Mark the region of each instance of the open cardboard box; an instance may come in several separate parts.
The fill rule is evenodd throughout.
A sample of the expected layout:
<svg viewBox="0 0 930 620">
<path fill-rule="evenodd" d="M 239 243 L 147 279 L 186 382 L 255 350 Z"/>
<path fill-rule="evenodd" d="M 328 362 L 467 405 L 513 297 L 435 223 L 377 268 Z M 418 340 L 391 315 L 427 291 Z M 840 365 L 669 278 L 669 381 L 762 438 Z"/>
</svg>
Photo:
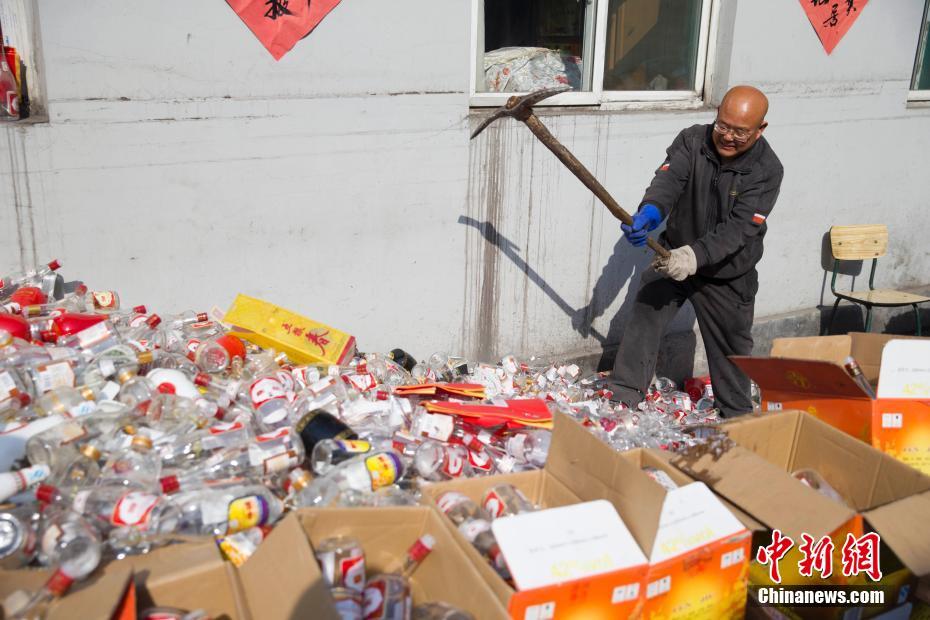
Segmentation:
<svg viewBox="0 0 930 620">
<path fill-rule="evenodd" d="M 883 350 L 889 341 L 914 338 L 882 334 L 853 333 L 849 335 L 774 339 L 770 358 L 738 357 L 730 358 L 761 387 L 763 411 L 804 410 L 847 433 L 930 475 L 930 401 L 911 398 L 872 398 L 849 376 L 843 367 L 846 357 L 851 356 L 857 360 L 867 380 L 874 386 L 880 382 L 882 373 L 888 376 L 887 368 L 882 372 Z"/>
<path fill-rule="evenodd" d="M 124 564 L 104 573 L 95 574 L 87 580 L 73 585 L 66 596 L 54 602 L 48 607 L 47 620 L 70 620 L 76 618 L 112 618 L 118 613 L 121 601 L 132 578 L 132 569 L 128 564 Z M 0 570 L 0 604 L 19 589 L 30 594 L 40 589 L 52 574 L 50 570 Z M 0 605 L 0 618 L 6 618 L 5 612 Z"/>
<path fill-rule="evenodd" d="M 697 510 L 682 512 L 676 495 L 684 489 L 668 492 L 640 469 L 646 465 L 665 470 L 679 485 L 694 482 L 666 462 L 660 453 L 650 451 L 616 452 L 566 415 L 557 415 L 547 464 L 543 470 L 431 484 L 424 489 L 424 500 L 432 503 L 444 492 L 457 491 L 480 503 L 485 491 L 496 484 L 512 483 L 539 507 L 550 508 L 606 498 L 613 505 L 646 557 L 656 559 L 649 565 L 633 567 L 534 590 L 516 591 L 505 582 L 447 519 L 446 523 L 477 567 L 481 570 L 513 618 L 526 619 L 539 607 L 554 603 L 554 617 L 604 618 L 637 617 L 742 618 L 748 571 L 749 532 L 737 522 L 728 530 L 703 519 L 710 515 Z M 706 488 L 697 492 L 712 518 L 720 516 L 716 510 L 726 510 Z M 639 584 L 638 599 L 613 603 L 616 592 L 629 592 L 631 584 Z M 675 519 L 687 524 L 688 528 L 676 528 Z"/>
<path fill-rule="evenodd" d="M 114 618 L 130 580 L 134 578 L 138 611 L 155 606 L 205 610 L 214 620 L 290 620 L 294 618 L 312 618 L 316 620 L 340 620 L 310 543 L 343 533 L 358 538 L 365 550 L 369 575 L 398 568 L 409 546 L 424 533 L 436 537 L 436 546 L 412 577 L 413 602 L 444 601 L 467 610 L 480 619 L 506 618 L 506 612 L 481 575 L 470 563 L 444 523 L 444 518 L 427 506 L 395 508 L 314 509 L 288 514 L 278 523 L 249 560 L 238 569 L 223 559 L 213 540 L 164 546 L 146 555 L 111 562 L 86 582 L 75 584 L 72 591 L 51 606 L 48 620 L 68 620 L 72 618 Z M 0 601 L 16 589 L 35 591 L 48 579 L 49 571 L 20 570 L 0 572 Z"/>
<path fill-rule="evenodd" d="M 411 584 L 414 604 L 442 601 L 471 612 L 478 619 L 506 618 L 506 613 L 483 578 L 467 559 L 436 512 L 426 507 L 407 507 L 305 509 L 288 515 L 277 525 L 250 559 L 240 568 L 243 588 L 254 618 L 288 619 L 293 618 L 338 619 L 329 590 L 314 554 L 313 545 L 328 537 L 346 535 L 356 538 L 364 549 L 368 576 L 399 569 L 409 547 L 423 534 L 432 534 L 436 540 L 435 548 L 412 575 Z"/>
<path fill-rule="evenodd" d="M 715 454 L 704 449 L 670 457 L 670 462 L 687 474 L 708 484 L 712 489 L 764 527 L 755 536 L 753 551 L 771 541 L 770 530 L 777 529 L 794 540 L 795 545 L 779 564 L 783 585 L 872 584 L 865 576 L 850 578 L 843 577 L 841 553 L 848 532 L 859 538 L 867 529 L 878 532 L 882 540 L 881 558 L 884 576 L 878 586 L 886 589 L 886 604 L 894 606 L 903 587 L 912 582 L 912 576 L 930 573 L 930 477 L 857 440 L 803 411 L 785 411 L 778 415 L 751 416 L 726 423 L 723 427 L 734 443 Z M 816 539 L 829 534 L 834 544 L 834 574 L 825 581 L 817 573 L 809 579 L 799 575 L 797 562 L 803 557 L 797 547 L 804 532 Z M 835 502 L 794 479 L 789 473 L 804 468 L 816 469 L 843 497 L 847 504 Z M 751 586 L 770 585 L 768 567 L 753 561 L 750 567 Z M 865 614 L 877 612 L 878 608 L 867 608 Z"/>
<path fill-rule="evenodd" d="M 138 611 L 155 606 L 167 606 L 190 610 L 204 609 L 216 620 L 251 620 L 252 616 L 244 599 L 235 569 L 221 558 L 215 544 L 210 540 L 201 543 L 189 543 L 166 546 L 148 554 L 110 562 L 85 581 L 76 583 L 68 593 L 50 606 L 48 619 L 95 618 L 135 618 L 136 606 L 121 610 L 120 605 L 130 581 L 134 581 L 134 595 Z M 47 570 L 0 571 L 0 600 L 16 589 L 24 589 L 31 592 L 41 588 L 51 573 Z"/>
</svg>

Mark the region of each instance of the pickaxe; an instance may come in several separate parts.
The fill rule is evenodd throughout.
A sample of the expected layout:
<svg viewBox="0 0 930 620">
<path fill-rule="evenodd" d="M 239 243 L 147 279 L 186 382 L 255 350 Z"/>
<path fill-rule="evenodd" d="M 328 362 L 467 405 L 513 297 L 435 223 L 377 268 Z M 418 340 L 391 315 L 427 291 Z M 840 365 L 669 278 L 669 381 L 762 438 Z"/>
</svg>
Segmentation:
<svg viewBox="0 0 930 620">
<path fill-rule="evenodd" d="M 482 122 L 470 137 L 473 139 L 498 118 L 509 116 L 525 123 L 533 133 L 581 182 L 592 191 L 615 217 L 625 224 L 632 225 L 632 218 L 617 202 L 585 166 L 563 145 L 554 137 L 534 113 L 532 106 L 549 97 L 571 89 L 568 85 L 552 88 L 539 90 L 521 97 L 513 96 L 508 99 L 507 103 Z M 665 258 L 669 257 L 669 252 L 652 238 L 647 238 L 647 245 L 659 256 Z"/>
</svg>

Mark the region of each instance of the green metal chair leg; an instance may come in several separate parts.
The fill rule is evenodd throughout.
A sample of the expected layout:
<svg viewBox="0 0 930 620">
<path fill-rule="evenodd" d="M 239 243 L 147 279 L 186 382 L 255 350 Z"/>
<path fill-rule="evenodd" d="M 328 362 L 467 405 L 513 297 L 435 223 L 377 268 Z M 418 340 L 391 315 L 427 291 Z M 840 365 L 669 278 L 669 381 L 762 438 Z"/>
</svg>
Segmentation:
<svg viewBox="0 0 930 620">
<path fill-rule="evenodd" d="M 919 338 L 922 335 L 921 322 L 919 311 L 919 308 L 917 304 L 913 304 L 915 314 L 916 330 L 916 334 Z"/>
<path fill-rule="evenodd" d="M 872 307 L 870 304 L 867 308 L 866 320 L 865 329 L 866 333 L 871 331 L 872 315 Z"/>
<path fill-rule="evenodd" d="M 826 328 L 826 332 L 820 335 L 831 335 L 834 321 L 841 299 L 837 298 L 833 307 L 830 317 L 829 322 Z"/>
</svg>

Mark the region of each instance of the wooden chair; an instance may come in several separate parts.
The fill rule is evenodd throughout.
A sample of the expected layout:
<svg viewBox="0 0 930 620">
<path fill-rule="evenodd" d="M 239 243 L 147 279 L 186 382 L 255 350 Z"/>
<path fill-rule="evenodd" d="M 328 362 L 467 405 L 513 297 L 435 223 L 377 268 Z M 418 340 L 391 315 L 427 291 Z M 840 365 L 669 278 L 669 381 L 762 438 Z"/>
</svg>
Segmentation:
<svg viewBox="0 0 930 620">
<path fill-rule="evenodd" d="M 905 292 L 887 289 L 874 289 L 874 279 L 878 258 L 886 254 L 888 239 L 888 231 L 886 225 L 853 225 L 849 226 L 833 226 L 830 230 L 831 248 L 834 261 L 831 285 L 831 290 L 836 299 L 830 318 L 827 333 L 831 331 L 840 300 L 846 300 L 866 307 L 865 331 L 870 332 L 873 307 L 894 307 L 910 305 L 914 308 L 916 324 L 916 335 L 921 336 L 921 324 L 918 304 L 930 302 L 930 298 Z M 838 270 L 838 260 L 863 260 L 872 259 L 868 291 L 836 291 L 836 285 Z"/>
</svg>

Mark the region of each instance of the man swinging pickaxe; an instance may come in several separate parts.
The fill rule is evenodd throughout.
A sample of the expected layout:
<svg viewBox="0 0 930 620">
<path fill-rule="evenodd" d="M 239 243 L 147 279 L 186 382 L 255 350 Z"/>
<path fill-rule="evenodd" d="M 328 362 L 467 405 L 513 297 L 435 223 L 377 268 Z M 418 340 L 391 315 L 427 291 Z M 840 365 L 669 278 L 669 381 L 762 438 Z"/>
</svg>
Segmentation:
<svg viewBox="0 0 930 620">
<path fill-rule="evenodd" d="M 615 217 L 628 226 L 632 225 L 632 218 L 617 202 L 585 166 L 563 145 L 554 137 L 533 112 L 532 106 L 551 96 L 571 89 L 567 86 L 538 90 L 522 97 L 512 96 L 505 105 L 481 123 L 471 136 L 472 140 L 498 118 L 509 116 L 525 123 L 537 138 L 588 188 L 592 191 Z M 652 238 L 647 238 L 647 245 L 660 257 L 666 260 L 669 256 L 669 251 Z"/>
</svg>

